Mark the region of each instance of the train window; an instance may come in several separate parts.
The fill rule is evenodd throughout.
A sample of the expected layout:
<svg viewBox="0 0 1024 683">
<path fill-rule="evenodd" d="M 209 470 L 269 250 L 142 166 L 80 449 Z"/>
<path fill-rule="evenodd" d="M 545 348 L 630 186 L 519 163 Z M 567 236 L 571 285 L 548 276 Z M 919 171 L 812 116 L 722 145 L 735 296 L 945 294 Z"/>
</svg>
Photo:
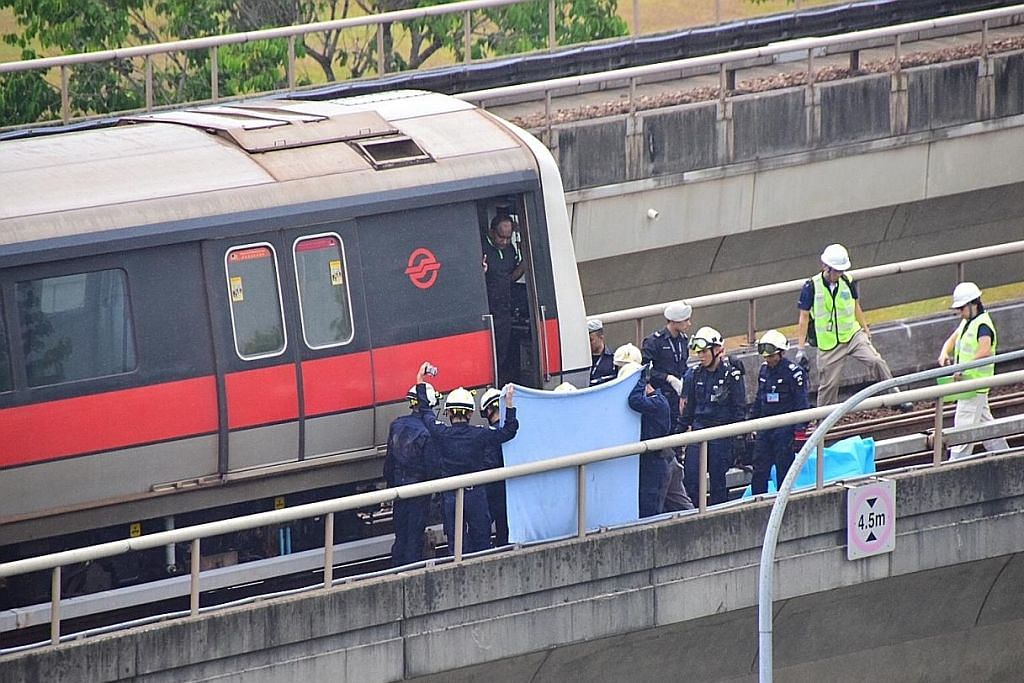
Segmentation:
<svg viewBox="0 0 1024 683">
<path fill-rule="evenodd" d="M 226 256 L 226 272 L 231 315 L 236 352 L 242 359 L 249 360 L 279 355 L 285 350 L 286 341 L 276 256 L 270 244 L 259 244 L 229 249 Z"/>
<path fill-rule="evenodd" d="M 121 269 L 108 270 L 21 282 L 15 286 L 28 386 L 34 387 L 130 372 L 136 367 L 134 336 L 127 291 L 127 277 Z"/>
<path fill-rule="evenodd" d="M 0 304 L 0 392 L 6 392 L 13 389 L 10 361 L 9 347 L 7 337 L 2 304 Z"/>
<path fill-rule="evenodd" d="M 342 345 L 350 342 L 353 336 L 353 329 L 347 271 L 343 243 L 338 235 L 332 233 L 300 238 L 294 243 L 295 265 L 303 334 L 307 346 L 314 349 Z"/>
</svg>

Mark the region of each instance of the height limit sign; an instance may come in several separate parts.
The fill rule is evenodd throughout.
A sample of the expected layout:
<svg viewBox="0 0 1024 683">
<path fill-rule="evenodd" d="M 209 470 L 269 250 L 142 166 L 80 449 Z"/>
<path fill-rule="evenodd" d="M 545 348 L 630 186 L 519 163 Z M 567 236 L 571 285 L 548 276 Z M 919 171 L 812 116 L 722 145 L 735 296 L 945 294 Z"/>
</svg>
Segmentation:
<svg viewBox="0 0 1024 683">
<path fill-rule="evenodd" d="M 849 488 L 847 492 L 847 558 L 852 560 L 893 551 L 895 547 L 895 526 L 896 522 L 895 505 L 896 489 L 895 480 L 878 480 Z"/>
</svg>

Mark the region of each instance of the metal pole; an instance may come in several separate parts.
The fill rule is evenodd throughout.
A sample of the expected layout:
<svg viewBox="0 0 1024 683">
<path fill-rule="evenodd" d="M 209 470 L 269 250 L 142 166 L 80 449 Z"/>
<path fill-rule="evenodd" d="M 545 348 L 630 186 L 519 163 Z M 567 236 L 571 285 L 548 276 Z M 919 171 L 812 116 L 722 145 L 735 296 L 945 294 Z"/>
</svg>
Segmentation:
<svg viewBox="0 0 1024 683">
<path fill-rule="evenodd" d="M 823 439 L 817 444 L 816 455 L 816 489 L 819 490 L 823 489 L 824 483 L 824 446 Z"/>
<path fill-rule="evenodd" d="M 190 574 L 190 612 L 192 616 L 198 615 L 199 608 L 200 551 L 200 538 L 194 538 L 191 543 Z"/>
<path fill-rule="evenodd" d="M 639 36 L 641 31 L 640 12 L 639 6 L 640 4 L 640 0 L 633 0 L 632 6 L 633 26 L 633 36 Z"/>
<path fill-rule="evenodd" d="M 462 561 L 463 550 L 464 528 L 464 505 L 465 487 L 460 487 L 456 490 L 455 511 L 455 524 L 452 532 L 455 536 L 454 541 L 454 557 L 456 563 Z"/>
<path fill-rule="evenodd" d="M 981 46 L 981 58 L 984 60 L 988 58 L 989 28 L 989 22 L 987 19 L 982 21 Z"/>
<path fill-rule="evenodd" d="M 721 23 L 721 0 L 714 0 L 714 7 L 715 23 L 716 25 Z"/>
<path fill-rule="evenodd" d="M 707 511 L 707 501 L 708 485 L 707 481 L 708 465 L 708 442 L 703 440 L 700 444 L 699 455 L 699 478 L 698 487 L 699 505 L 697 506 L 701 515 Z"/>
<path fill-rule="evenodd" d="M 210 72 L 211 84 L 211 98 L 215 103 L 219 98 L 219 67 L 218 50 L 217 46 L 210 47 L 210 60 L 211 68 Z"/>
<path fill-rule="evenodd" d="M 61 576 L 61 566 L 55 566 L 51 573 L 51 615 L 50 628 L 51 644 L 56 645 L 60 643 Z"/>
<path fill-rule="evenodd" d="M 468 64 L 472 61 L 471 48 L 471 10 L 466 10 L 463 15 L 463 28 L 464 50 L 464 62 Z"/>
<path fill-rule="evenodd" d="M 937 397 L 936 402 L 934 420 L 933 447 L 933 465 L 937 466 L 941 464 L 943 459 L 943 408 L 944 402 L 942 397 Z"/>
<path fill-rule="evenodd" d="M 577 537 L 584 538 L 586 534 L 586 494 L 585 465 L 581 464 L 577 469 Z"/>
<path fill-rule="evenodd" d="M 748 303 L 747 339 L 749 344 L 756 344 L 756 299 L 750 299 Z"/>
<path fill-rule="evenodd" d="M 293 90 L 295 87 L 295 80 L 296 76 L 295 71 L 295 36 L 293 35 L 288 38 L 288 53 L 287 76 L 289 90 Z"/>
<path fill-rule="evenodd" d="M 145 103 L 146 111 L 152 111 L 154 102 L 153 81 L 153 69 L 152 56 L 148 54 L 145 59 Z"/>
<path fill-rule="evenodd" d="M 385 75 L 386 65 L 384 57 L 384 24 L 378 22 L 377 27 L 376 45 L 377 47 L 377 63 L 378 75 Z"/>
<path fill-rule="evenodd" d="M 69 68 L 63 64 L 60 68 L 61 88 L 61 115 L 63 123 L 69 123 L 70 119 L 70 107 L 69 84 Z"/>
<path fill-rule="evenodd" d="M 635 323 L 635 342 L 637 346 L 641 345 L 643 338 L 642 318 L 638 318 L 634 321 Z"/>
<path fill-rule="evenodd" d="M 548 5 L 548 49 L 552 50 L 557 47 L 555 29 L 556 24 L 555 20 L 556 4 L 555 0 L 549 0 Z"/>
<path fill-rule="evenodd" d="M 325 517 L 324 546 L 324 588 L 330 588 L 333 582 L 333 566 L 334 512 L 329 512 Z"/>
</svg>

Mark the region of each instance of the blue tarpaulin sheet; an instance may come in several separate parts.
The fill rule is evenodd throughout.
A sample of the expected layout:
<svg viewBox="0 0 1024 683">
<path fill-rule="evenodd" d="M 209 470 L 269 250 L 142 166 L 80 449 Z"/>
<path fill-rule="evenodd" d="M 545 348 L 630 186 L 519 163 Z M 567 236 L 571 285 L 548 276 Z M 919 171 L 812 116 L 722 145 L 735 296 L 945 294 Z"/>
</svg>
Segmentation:
<svg viewBox="0 0 1024 683">
<path fill-rule="evenodd" d="M 875 472 L 875 443 L 873 438 L 864 438 L 854 436 L 839 441 L 824 449 L 824 467 L 823 478 L 824 482 L 850 478 Z M 817 453 L 813 451 L 807 461 L 801 469 L 794 483 L 794 490 L 802 488 L 813 488 L 816 483 L 816 469 Z M 777 475 L 773 465 L 768 484 L 768 493 L 777 493 Z M 747 497 L 752 494 L 749 485 L 742 496 Z"/>
<path fill-rule="evenodd" d="M 628 395 L 638 379 L 634 373 L 621 379 L 573 392 L 555 392 L 516 387 L 514 399 L 520 426 L 517 436 L 503 446 L 504 461 L 508 466 L 543 460 L 574 453 L 639 441 L 641 416 L 628 407 Z M 507 480 L 507 507 L 510 541 L 515 544 L 575 534 L 577 530 L 577 469 L 562 470 Z M 638 520 L 638 455 L 586 465 L 586 529 L 592 529 Z"/>
</svg>

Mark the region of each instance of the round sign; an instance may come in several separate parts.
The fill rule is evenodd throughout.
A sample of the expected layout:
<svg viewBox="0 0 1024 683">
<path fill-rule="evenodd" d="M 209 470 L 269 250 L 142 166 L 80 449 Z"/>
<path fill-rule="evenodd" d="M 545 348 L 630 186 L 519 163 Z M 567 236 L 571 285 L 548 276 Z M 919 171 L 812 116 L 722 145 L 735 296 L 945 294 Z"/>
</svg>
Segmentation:
<svg viewBox="0 0 1024 683">
<path fill-rule="evenodd" d="M 892 551 L 895 546 L 895 481 L 889 480 L 881 482 L 874 482 L 850 489 L 848 493 L 848 516 L 847 521 L 848 559 L 854 559 Z"/>
<path fill-rule="evenodd" d="M 413 284 L 419 289 L 427 289 L 435 284 L 441 265 L 432 252 L 425 248 L 417 248 L 410 254 L 405 272 Z"/>
</svg>

